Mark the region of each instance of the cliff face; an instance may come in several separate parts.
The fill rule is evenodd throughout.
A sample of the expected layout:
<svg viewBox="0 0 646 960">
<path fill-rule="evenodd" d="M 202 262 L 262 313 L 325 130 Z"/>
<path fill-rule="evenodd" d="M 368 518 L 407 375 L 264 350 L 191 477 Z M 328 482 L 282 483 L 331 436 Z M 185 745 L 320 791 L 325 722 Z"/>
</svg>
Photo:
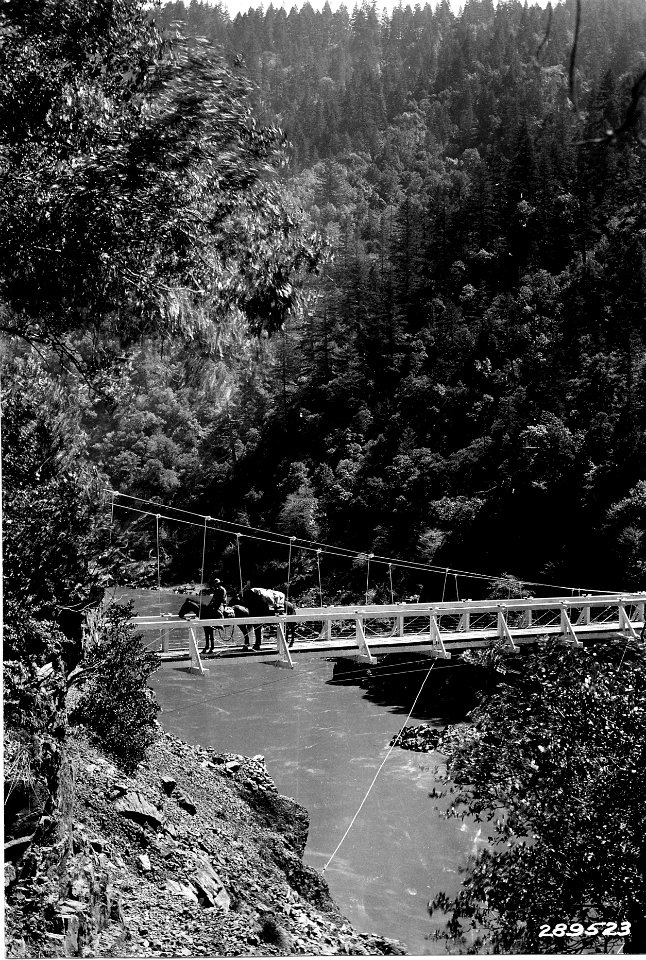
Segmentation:
<svg viewBox="0 0 646 960">
<path fill-rule="evenodd" d="M 307 812 L 294 801 L 278 794 L 261 757 L 247 758 L 190 746 L 163 732 L 134 777 L 126 777 L 88 741 L 82 729 L 71 730 L 68 739 L 68 813 L 55 845 L 33 847 L 7 878 L 5 919 L 6 947 L 8 956 L 257 956 L 303 954 L 403 954 L 403 944 L 354 931 L 333 903 L 325 879 L 302 861 L 309 824 Z"/>
</svg>

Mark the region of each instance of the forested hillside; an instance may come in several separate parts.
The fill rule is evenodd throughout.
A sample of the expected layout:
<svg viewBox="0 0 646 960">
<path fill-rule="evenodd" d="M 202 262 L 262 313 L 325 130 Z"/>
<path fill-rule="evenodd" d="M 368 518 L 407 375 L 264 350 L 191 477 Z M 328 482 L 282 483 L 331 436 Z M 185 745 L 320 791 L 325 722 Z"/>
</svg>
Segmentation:
<svg viewBox="0 0 646 960">
<path fill-rule="evenodd" d="M 17 913 L 15 956 L 69 953 L 54 906 L 76 889 L 67 854 L 76 849 L 68 728 L 82 726 L 128 774 L 138 767 L 158 733 L 148 679 L 159 663 L 134 634 L 129 607 L 102 601 L 106 587 L 221 580 L 287 588 L 298 605 L 424 594 L 427 599 L 580 589 L 643 589 L 646 569 L 646 0 L 570 0 L 551 6 L 471 0 L 457 16 L 447 2 L 379 14 L 374 6 L 255 10 L 232 20 L 221 5 L 174 2 L 158 8 L 142 0 L 6 0 L 0 7 L 0 316 L 2 399 L 3 616 L 6 885 Z M 540 940 L 540 922 L 575 918 L 632 922 L 630 949 L 643 951 L 645 868 L 643 646 L 626 638 L 623 647 L 541 650 L 516 671 L 495 648 L 471 659 L 498 694 L 443 740 L 447 774 L 460 789 L 451 813 L 497 817 L 491 828 L 505 849 L 480 855 L 456 900 L 442 894 L 431 906 L 448 911 L 453 947 L 473 918 L 499 952 L 605 949 L 610 941 Z M 85 916 L 93 929 L 111 913 L 94 916 L 90 896 Z"/>
<path fill-rule="evenodd" d="M 282 172 L 286 190 L 329 244 L 329 260 L 309 285 L 308 306 L 254 358 L 228 365 L 228 401 L 176 441 L 171 413 L 155 404 L 153 437 L 163 438 L 173 483 L 132 454 L 137 431 L 128 399 L 114 421 L 117 429 L 97 446 L 101 462 L 124 491 L 188 500 L 196 510 L 356 549 L 488 572 L 511 571 L 521 578 L 611 589 L 638 585 L 643 575 L 646 492 L 644 485 L 644 147 L 639 140 L 640 120 L 630 116 L 631 87 L 646 63 L 646 7 L 641 0 L 586 0 L 573 57 L 576 5 L 568 0 L 547 10 L 525 4 L 470 0 L 458 17 L 447 6 L 402 7 L 380 17 L 374 6 L 255 10 L 231 20 L 218 5 L 170 3 L 163 8 L 168 25 L 215 40 L 254 81 L 256 109 L 264 119 L 277 118 L 292 145 L 291 165 Z M 197 417 L 196 408 L 176 391 L 171 401 Z"/>
<path fill-rule="evenodd" d="M 229 99 L 215 140 L 208 133 L 210 93 L 222 80 L 185 58 L 191 81 L 182 88 L 170 69 L 161 93 L 167 110 L 186 109 L 192 95 L 205 100 L 198 121 L 183 128 L 185 147 L 159 123 L 136 148 L 149 166 L 113 207 L 109 206 L 131 157 L 122 151 L 58 178 L 52 208 L 26 247 L 21 189 L 12 195 L 3 254 L 15 319 L 4 326 L 30 344 L 46 329 L 46 363 L 17 350 L 18 378 L 63 378 L 66 390 L 42 416 L 69 420 L 75 458 L 121 492 L 283 534 L 283 546 L 245 539 L 244 577 L 278 586 L 285 581 L 288 536 L 341 545 L 351 551 L 580 588 L 623 589 L 640 585 L 645 559 L 646 493 L 644 482 L 644 160 L 640 90 L 630 91 L 646 65 L 646 6 L 642 0 L 583 0 L 578 33 L 575 1 L 548 7 L 474 0 L 455 16 L 447 3 L 379 14 L 374 6 L 255 10 L 231 20 L 222 6 L 194 2 L 165 4 L 159 15 L 167 46 L 183 36 L 218 45 L 225 59 Z M 201 529 L 176 523 L 156 523 L 91 494 L 124 560 L 114 576 L 153 584 L 157 575 L 174 582 L 201 576 Z M 50 137 L 72 152 L 96 136 L 104 143 L 134 123 L 128 113 L 96 121 L 96 106 L 81 99 L 65 109 Z M 323 593 L 365 591 L 365 563 L 323 555 Z M 233 535 L 210 537 L 205 572 L 236 584 L 239 572 Z M 319 592 L 315 554 L 294 550 L 292 595 Z M 183 167 L 211 161 L 215 164 L 197 190 L 178 185 Z M 10 133 L 23 155 L 42 117 L 28 105 L 28 125 Z M 415 592 L 423 574 L 394 567 L 396 597 Z M 247 120 L 239 105 L 248 93 L 257 125 L 248 144 L 236 139 Z M 388 596 L 387 568 L 375 566 L 371 589 Z M 451 582 L 461 595 L 478 595 L 478 581 Z M 440 572 L 424 584 L 438 599 L 445 586 Z M 278 179 L 266 176 L 267 158 L 276 163 Z M 13 109 L 32 102 L 21 89 Z M 47 313 L 61 312 L 55 326 L 43 322 Z M 166 165 L 147 152 L 166 149 Z M 77 360 L 93 382 L 78 378 Z"/>
</svg>

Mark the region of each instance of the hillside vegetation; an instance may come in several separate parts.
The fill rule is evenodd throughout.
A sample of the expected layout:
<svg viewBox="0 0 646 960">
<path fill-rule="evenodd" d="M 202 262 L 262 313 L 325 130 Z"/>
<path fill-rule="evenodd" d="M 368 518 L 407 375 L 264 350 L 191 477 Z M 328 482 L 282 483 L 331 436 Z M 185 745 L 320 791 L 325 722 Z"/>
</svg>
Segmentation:
<svg viewBox="0 0 646 960">
<path fill-rule="evenodd" d="M 447 4 L 402 6 L 380 17 L 375 6 L 261 9 L 230 19 L 222 7 L 194 1 L 154 7 L 140 0 L 5 0 L 0 13 L 0 294 L 4 596 L 5 804 L 9 897 L 29 910 L 42 877 L 64 898 L 74 796 L 68 722 L 83 726 L 127 775 L 136 771 L 159 733 L 147 680 L 159 663 L 134 638 L 127 609 L 99 605 L 105 587 L 222 580 L 285 588 L 298 604 L 425 595 L 427 599 L 643 587 L 646 568 L 646 133 L 642 116 L 646 83 L 646 0 L 570 0 L 549 6 L 469 0 L 457 16 Z M 616 888 L 594 887 L 595 910 L 631 908 L 635 950 L 644 945 L 643 683 L 642 658 L 629 643 L 584 677 L 577 659 L 562 661 L 574 686 L 572 723 L 547 733 L 589 742 L 621 815 L 610 859 L 621 867 Z M 485 791 L 499 775 L 513 804 L 523 783 L 510 767 L 535 763 L 532 741 L 493 769 L 482 762 L 478 723 L 494 738 L 506 710 L 515 721 L 523 680 L 476 716 L 462 740 L 444 742 L 457 770 L 482 770 Z M 465 918 L 487 919 L 473 905 L 499 861 L 476 863 L 484 872 L 453 905 L 453 935 Z M 575 754 L 566 754 L 584 812 L 598 827 L 604 816 L 593 776 L 577 779 Z M 512 924 L 493 944 L 555 949 Z M 528 716 L 542 717 L 542 686 L 531 681 L 524 691 Z M 604 738 L 584 715 L 592 702 Z M 601 841 L 588 875 L 605 864 Z"/>
<path fill-rule="evenodd" d="M 646 13 L 642 0 L 584 1 L 572 78 L 569 82 L 576 4 L 557 4 L 551 14 L 537 6 L 474 0 L 456 17 L 447 5 L 399 8 L 380 19 L 373 7 L 254 11 L 230 21 L 216 5 L 167 3 L 163 18 L 216 41 L 254 79 L 256 112 L 279 121 L 292 145 L 291 167 L 282 174 L 289 195 L 327 243 L 328 261 L 307 283 L 308 302 L 258 354 L 247 344 L 228 360 L 216 404 L 202 405 L 206 368 L 182 383 L 177 364 L 147 349 L 92 450 L 119 489 L 226 518 L 362 551 L 496 574 L 511 570 L 520 578 L 604 589 L 634 588 L 642 579 L 644 558 L 644 156 L 639 123 L 612 139 L 630 109 L 632 85 L 645 65 Z M 246 576 L 285 580 L 283 551 L 246 541 Z M 199 564 L 199 533 L 166 530 L 169 565 Z M 325 556 L 325 588 L 359 590 L 365 570 Z M 232 583 L 238 576 L 230 537 L 209 544 L 212 567 L 222 561 Z M 317 572 L 311 559 L 296 553 L 296 590 L 314 586 Z M 395 585 L 403 596 L 416 584 L 396 570 Z M 383 566 L 376 589 L 387 589 Z"/>
</svg>

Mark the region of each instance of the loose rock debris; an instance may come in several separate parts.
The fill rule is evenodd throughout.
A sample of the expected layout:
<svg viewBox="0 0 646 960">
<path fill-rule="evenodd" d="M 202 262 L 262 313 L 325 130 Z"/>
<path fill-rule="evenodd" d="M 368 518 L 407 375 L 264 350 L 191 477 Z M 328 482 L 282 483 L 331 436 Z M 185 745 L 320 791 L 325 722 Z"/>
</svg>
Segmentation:
<svg viewBox="0 0 646 960">
<path fill-rule="evenodd" d="M 165 957 L 174 956 L 383 955 L 405 953 L 403 943 L 354 931 L 333 902 L 323 876 L 302 862 L 309 824 L 307 811 L 293 800 L 279 795 L 261 756 L 247 758 L 187 744 L 162 732 L 147 761 L 128 779 L 80 733 L 73 738 L 69 760 L 74 774 L 67 857 L 56 858 L 54 850 L 32 850 L 6 888 L 5 935 L 7 956 Z"/>
</svg>

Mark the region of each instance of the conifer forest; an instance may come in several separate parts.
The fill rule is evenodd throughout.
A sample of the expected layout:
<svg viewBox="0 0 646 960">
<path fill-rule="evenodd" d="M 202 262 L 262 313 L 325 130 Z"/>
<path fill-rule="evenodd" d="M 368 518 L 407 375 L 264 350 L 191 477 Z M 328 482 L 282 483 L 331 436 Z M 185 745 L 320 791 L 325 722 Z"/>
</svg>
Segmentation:
<svg viewBox="0 0 646 960">
<path fill-rule="evenodd" d="M 281 127 L 289 143 L 279 179 L 287 207 L 317 248 L 318 264 L 300 283 L 298 308 L 266 340 L 223 345 L 221 357 L 189 366 L 160 343 L 144 342 L 113 403 L 87 428 L 89 458 L 107 472 L 114 488 L 209 513 L 215 503 L 225 518 L 356 550 L 550 583 L 605 589 L 635 588 L 643 579 L 646 543 L 644 324 L 644 147 L 632 89 L 645 66 L 646 13 L 640 0 L 583 3 L 576 52 L 573 48 L 577 7 L 571 0 L 546 9 L 518 2 L 469 1 L 457 16 L 445 2 L 379 14 L 376 6 L 255 10 L 231 20 L 219 5 L 170 3 L 163 7 L 164 22 L 220 46 L 228 60 L 251 79 L 253 108 L 260 121 Z M 199 562 L 199 534 L 167 545 L 169 567 Z M 283 581 L 274 552 L 255 546 L 251 563 Z M 353 572 L 327 558 L 329 583 L 339 589 Z M 301 589 L 313 586 L 312 564 L 301 560 Z M 400 573 L 404 593 L 416 586 Z"/>
</svg>

